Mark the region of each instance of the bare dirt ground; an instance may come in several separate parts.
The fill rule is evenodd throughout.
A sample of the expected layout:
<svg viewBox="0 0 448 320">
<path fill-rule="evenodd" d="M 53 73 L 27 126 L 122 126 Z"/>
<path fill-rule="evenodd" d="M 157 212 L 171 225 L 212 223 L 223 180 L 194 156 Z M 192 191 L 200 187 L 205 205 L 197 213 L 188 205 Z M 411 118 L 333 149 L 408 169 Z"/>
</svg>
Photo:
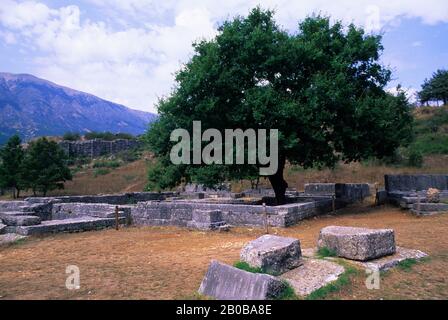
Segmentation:
<svg viewBox="0 0 448 320">
<path fill-rule="evenodd" d="M 235 228 L 228 232 L 202 232 L 173 227 L 129 227 L 118 231 L 110 230 L 29 238 L 24 242 L 6 247 L 0 247 L 0 299 L 172 299 L 193 298 L 211 259 L 216 259 L 228 263 L 238 260 L 240 250 L 245 243 L 263 234 L 264 230 L 257 228 Z M 430 260 L 415 265 L 410 271 L 396 269 L 381 276 L 381 290 L 367 290 L 364 284 L 365 277 L 362 272 L 340 291 L 326 297 L 333 299 L 448 299 L 448 214 L 419 218 L 398 209 L 389 207 L 377 208 L 358 207 L 345 209 L 338 216 L 325 216 L 305 221 L 293 227 L 285 229 L 270 229 L 272 233 L 300 238 L 303 249 L 314 247 L 320 228 L 329 225 L 340 225 L 395 229 L 397 245 L 423 250 L 430 255 Z M 81 273 L 81 289 L 72 291 L 65 288 L 66 275 L 65 270 L 68 265 L 78 265 Z"/>
</svg>

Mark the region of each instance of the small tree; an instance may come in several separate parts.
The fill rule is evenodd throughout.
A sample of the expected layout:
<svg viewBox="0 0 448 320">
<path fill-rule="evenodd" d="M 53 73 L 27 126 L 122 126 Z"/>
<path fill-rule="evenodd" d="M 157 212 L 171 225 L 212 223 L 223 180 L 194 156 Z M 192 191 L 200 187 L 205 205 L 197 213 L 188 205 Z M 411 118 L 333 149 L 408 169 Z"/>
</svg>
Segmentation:
<svg viewBox="0 0 448 320">
<path fill-rule="evenodd" d="M 24 151 L 21 145 L 21 138 L 17 135 L 15 135 L 10 138 L 6 144 L 0 151 L 0 188 L 11 188 L 13 191 L 13 198 L 19 197 L 21 191 L 23 187 L 22 172 L 22 164 L 24 156 Z"/>
<path fill-rule="evenodd" d="M 428 81 L 426 78 L 422 86 L 422 90 L 418 94 L 419 99 L 423 105 L 431 101 L 436 101 L 434 102 L 442 101 L 446 105 L 448 101 L 448 70 L 437 70 Z"/>
<path fill-rule="evenodd" d="M 29 144 L 23 163 L 23 172 L 27 187 L 32 188 L 34 195 L 38 191 L 43 193 L 44 196 L 51 190 L 64 188 L 64 182 L 72 179 L 72 175 L 66 163 L 66 157 L 64 151 L 58 146 L 56 142 L 47 140 L 46 138 L 41 138 Z"/>
</svg>

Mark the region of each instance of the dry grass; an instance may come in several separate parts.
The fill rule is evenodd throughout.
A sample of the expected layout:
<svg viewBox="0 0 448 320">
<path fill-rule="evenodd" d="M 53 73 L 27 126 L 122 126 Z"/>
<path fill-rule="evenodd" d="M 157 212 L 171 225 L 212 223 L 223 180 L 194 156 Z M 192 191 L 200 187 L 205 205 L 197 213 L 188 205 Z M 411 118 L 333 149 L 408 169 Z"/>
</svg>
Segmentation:
<svg viewBox="0 0 448 320">
<path fill-rule="evenodd" d="M 91 168 L 85 169 L 75 174 L 74 179 L 66 183 L 64 190 L 56 190 L 50 193 L 53 195 L 79 195 L 88 194 L 111 193 L 126 192 L 141 191 L 143 190 L 147 180 L 147 161 L 143 159 L 129 163 L 114 169 L 108 174 L 95 176 L 95 170 Z"/>
<path fill-rule="evenodd" d="M 4 299 L 174 299 L 194 297 L 196 291 L 211 259 L 217 259 L 230 264 L 238 260 L 240 250 L 245 243 L 261 235 L 264 230 L 256 228 L 236 228 L 227 233 L 190 231 L 183 228 L 169 227 L 131 227 L 119 231 L 111 230 L 73 234 L 62 234 L 40 238 L 34 237 L 21 244 L 0 248 L 0 297 Z M 420 249 L 429 253 L 431 257 L 430 261 L 413 266 L 413 273 L 396 269 L 383 276 L 380 290 L 366 290 L 363 276 L 355 279 L 352 285 L 346 287 L 339 293 L 328 297 L 338 299 L 425 299 L 448 299 L 448 237 L 445 236 L 448 230 L 448 215 L 418 218 L 396 208 L 383 208 L 355 207 L 345 209 L 342 215 L 321 217 L 305 221 L 293 227 L 285 229 L 272 229 L 273 233 L 300 238 L 303 249 L 315 246 L 319 230 L 328 225 L 341 225 L 379 228 L 386 227 L 395 229 L 398 246 Z M 71 264 L 78 265 L 81 271 L 81 290 L 70 291 L 65 288 L 65 267 Z"/>
</svg>

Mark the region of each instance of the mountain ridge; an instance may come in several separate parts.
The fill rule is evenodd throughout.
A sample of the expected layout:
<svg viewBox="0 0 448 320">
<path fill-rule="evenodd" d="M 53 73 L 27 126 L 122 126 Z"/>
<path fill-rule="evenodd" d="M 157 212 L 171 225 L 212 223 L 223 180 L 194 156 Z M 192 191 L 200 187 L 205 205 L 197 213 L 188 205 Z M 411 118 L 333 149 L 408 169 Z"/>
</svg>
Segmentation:
<svg viewBox="0 0 448 320">
<path fill-rule="evenodd" d="M 149 123 L 156 119 L 157 114 L 132 109 L 123 105 L 108 101 L 97 96 L 56 84 L 50 81 L 42 79 L 30 74 L 16 74 L 4 72 L 0 72 L 0 144 L 4 143 L 11 135 L 18 133 L 25 142 L 38 136 L 49 135 L 61 135 L 67 131 L 83 133 L 91 131 L 97 131 L 124 132 L 136 135 L 141 134 L 147 129 Z"/>
</svg>

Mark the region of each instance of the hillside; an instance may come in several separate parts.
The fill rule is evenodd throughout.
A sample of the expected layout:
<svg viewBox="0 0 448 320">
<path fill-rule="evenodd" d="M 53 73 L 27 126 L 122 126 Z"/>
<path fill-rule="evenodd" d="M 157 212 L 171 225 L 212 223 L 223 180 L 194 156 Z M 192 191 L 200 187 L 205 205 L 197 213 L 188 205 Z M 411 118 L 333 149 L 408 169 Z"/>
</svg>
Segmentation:
<svg viewBox="0 0 448 320">
<path fill-rule="evenodd" d="M 0 73 L 0 144 L 4 143 L 11 135 L 18 133 L 25 141 L 34 137 L 46 135 L 57 136 L 69 131 L 82 133 L 92 131 L 124 132 L 136 135 L 144 132 L 147 128 L 148 123 L 155 119 L 155 114 L 131 109 L 121 105 L 104 100 L 95 96 L 58 85 L 31 75 L 21 74 Z"/>
</svg>

